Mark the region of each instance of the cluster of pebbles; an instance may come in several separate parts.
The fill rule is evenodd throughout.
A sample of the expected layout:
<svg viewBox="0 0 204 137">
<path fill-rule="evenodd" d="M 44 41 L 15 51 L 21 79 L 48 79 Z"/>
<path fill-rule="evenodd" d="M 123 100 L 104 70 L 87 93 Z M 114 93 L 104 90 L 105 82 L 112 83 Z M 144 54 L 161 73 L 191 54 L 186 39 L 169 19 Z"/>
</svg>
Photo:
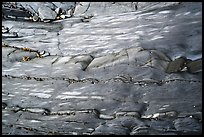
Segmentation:
<svg viewBox="0 0 204 137">
<path fill-rule="evenodd" d="M 53 3 L 45 2 L 33 2 L 29 3 L 29 5 L 24 2 L 6 2 L 2 4 L 2 17 L 5 18 L 15 18 L 15 19 L 20 17 L 24 19 L 31 20 L 35 22 L 40 21 L 45 22 L 49 22 L 55 20 L 63 19 L 72 17 L 74 13 L 75 7 L 75 3 L 74 2 L 70 4 L 66 5 L 66 3 L 65 2 L 65 6 L 59 2 L 51 2 Z"/>
</svg>

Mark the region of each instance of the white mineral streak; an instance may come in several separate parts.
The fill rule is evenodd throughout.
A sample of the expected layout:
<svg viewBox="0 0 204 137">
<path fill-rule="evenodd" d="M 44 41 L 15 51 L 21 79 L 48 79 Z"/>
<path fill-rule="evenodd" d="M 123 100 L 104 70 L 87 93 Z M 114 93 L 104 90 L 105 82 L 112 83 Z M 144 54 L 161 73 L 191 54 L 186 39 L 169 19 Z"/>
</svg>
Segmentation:
<svg viewBox="0 0 204 137">
<path fill-rule="evenodd" d="M 70 95 L 80 95 L 82 93 L 80 92 L 73 91 L 71 92 L 64 92 L 61 94 Z"/>
<path fill-rule="evenodd" d="M 106 99 L 104 97 L 100 96 L 90 96 L 90 98 L 97 99 Z"/>
<path fill-rule="evenodd" d="M 43 113 L 45 110 L 41 108 L 28 108 L 25 110 L 35 113 Z"/>
<path fill-rule="evenodd" d="M 25 91 L 31 90 L 28 88 L 20 88 Z"/>
<path fill-rule="evenodd" d="M 41 121 L 36 120 L 32 120 L 29 122 L 38 123 L 43 122 Z"/>
<path fill-rule="evenodd" d="M 46 93 L 50 93 L 54 91 L 56 89 L 49 88 L 47 89 L 46 89 L 42 92 Z"/>
<path fill-rule="evenodd" d="M 164 14 L 173 12 L 170 10 L 165 10 L 167 11 L 162 11 L 158 13 Z"/>
<path fill-rule="evenodd" d="M 38 93 L 29 93 L 29 95 L 34 96 L 36 96 L 40 98 L 50 98 L 52 96 L 50 94 Z"/>
<path fill-rule="evenodd" d="M 73 98 L 74 99 L 86 99 L 90 97 L 88 96 L 81 96 L 67 95 L 59 95 L 57 96 L 56 97 L 56 98 L 65 99 Z"/>
</svg>

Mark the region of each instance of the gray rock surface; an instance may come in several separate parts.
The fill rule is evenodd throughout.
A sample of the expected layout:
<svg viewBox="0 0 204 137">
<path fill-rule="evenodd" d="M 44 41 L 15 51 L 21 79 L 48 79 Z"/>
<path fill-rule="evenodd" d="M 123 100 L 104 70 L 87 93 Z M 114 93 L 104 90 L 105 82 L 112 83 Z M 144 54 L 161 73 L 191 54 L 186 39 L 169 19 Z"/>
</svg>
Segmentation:
<svg viewBox="0 0 204 137">
<path fill-rule="evenodd" d="M 200 3 L 132 3 L 92 3 L 87 9 L 88 3 L 77 3 L 76 9 L 73 17 L 62 20 L 57 20 L 50 23 L 22 21 L 18 20 L 2 20 L 3 28 L 9 27 L 9 32 L 2 33 L 2 54 L 2 134 L 23 135 L 137 135 L 181 135 L 192 134 L 194 135 L 202 133 L 202 65 L 197 64 L 202 60 L 202 4 Z M 172 67 L 175 71 L 167 72 L 169 64 L 182 56 L 192 61 L 187 63 L 187 67 L 195 74 L 188 71 L 178 71 L 178 66 Z M 82 22 L 82 16 L 89 16 L 93 15 L 88 22 Z M 17 32 L 18 37 L 8 37 L 4 34 Z M 56 3 L 39 3 L 43 6 L 53 5 L 59 7 Z M 68 6 L 62 4 L 61 8 Z M 39 10 L 37 5 L 35 11 Z M 135 9 L 135 4 L 137 4 L 137 9 Z M 28 5 L 32 3 L 23 3 Z"/>
<path fill-rule="evenodd" d="M 46 6 L 42 6 L 38 8 L 39 18 L 40 16 L 41 20 L 47 19 L 50 20 L 48 19 L 53 20 L 57 17 L 57 13 L 50 8 Z"/>
</svg>

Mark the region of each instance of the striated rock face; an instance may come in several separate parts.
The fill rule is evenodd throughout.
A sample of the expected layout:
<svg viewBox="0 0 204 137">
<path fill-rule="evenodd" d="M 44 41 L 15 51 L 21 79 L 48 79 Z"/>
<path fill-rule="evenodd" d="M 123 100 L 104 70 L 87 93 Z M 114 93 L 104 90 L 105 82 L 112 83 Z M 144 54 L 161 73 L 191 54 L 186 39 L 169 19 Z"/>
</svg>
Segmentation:
<svg viewBox="0 0 204 137">
<path fill-rule="evenodd" d="M 179 2 L 80 2 L 76 4 L 75 13 L 75 15 L 86 15 L 90 14 L 97 15 L 111 15 L 121 13 L 129 12 L 142 11 L 144 10 L 148 12 L 152 10 L 157 10 L 163 8 L 168 8 L 168 6 L 172 7 L 177 5 L 181 3 Z"/>
<path fill-rule="evenodd" d="M 7 18 L 2 20 L 2 134 L 25 135 L 104 135 L 171 135 L 202 134 L 202 128 L 202 7 L 201 3 L 186 3 L 126 2 L 122 3 L 118 2 L 74 3 L 43 2 L 38 4 L 17 2 L 17 6 L 21 4 L 25 9 L 31 7 L 41 18 L 54 20 L 48 23 L 28 21 L 24 20 Z M 74 10 L 72 17 L 57 20 L 53 13 L 68 16 L 70 9 Z M 6 6 L 7 10 L 12 7 Z M 18 13 L 22 13 L 18 8 Z"/>
</svg>

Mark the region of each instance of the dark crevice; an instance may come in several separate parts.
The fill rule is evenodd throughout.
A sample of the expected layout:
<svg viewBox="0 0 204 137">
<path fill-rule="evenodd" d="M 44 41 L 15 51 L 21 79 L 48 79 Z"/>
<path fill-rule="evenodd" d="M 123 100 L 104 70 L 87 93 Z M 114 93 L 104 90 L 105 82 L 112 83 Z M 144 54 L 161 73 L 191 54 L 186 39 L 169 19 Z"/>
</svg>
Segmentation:
<svg viewBox="0 0 204 137">
<path fill-rule="evenodd" d="M 91 82 L 93 84 L 102 83 L 106 83 L 110 81 L 116 82 L 120 81 L 120 82 L 132 84 L 141 86 L 145 86 L 155 84 L 159 86 L 163 86 L 161 85 L 171 82 L 179 81 L 182 82 L 194 82 L 201 83 L 201 81 L 197 80 L 178 79 L 163 80 L 157 81 L 159 80 L 139 80 L 133 81 L 130 77 L 127 81 L 127 79 L 123 80 L 125 79 L 122 77 L 111 78 L 106 80 L 99 80 L 95 78 L 87 78 L 79 80 L 67 78 L 57 77 L 39 77 L 23 76 L 18 76 L 6 75 L 2 75 L 2 77 L 10 79 L 19 79 L 32 80 L 32 79 L 37 81 L 54 80 L 62 80 L 66 81 L 70 84 L 76 83 L 80 83 Z"/>
</svg>

